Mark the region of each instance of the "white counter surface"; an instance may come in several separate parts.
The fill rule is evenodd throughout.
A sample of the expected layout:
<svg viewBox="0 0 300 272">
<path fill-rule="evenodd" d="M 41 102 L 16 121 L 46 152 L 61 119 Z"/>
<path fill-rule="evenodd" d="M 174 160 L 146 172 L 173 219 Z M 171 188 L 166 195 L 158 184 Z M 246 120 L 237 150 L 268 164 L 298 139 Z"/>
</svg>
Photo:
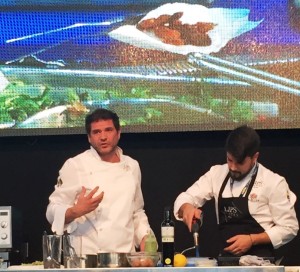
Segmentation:
<svg viewBox="0 0 300 272">
<path fill-rule="evenodd" d="M 286 266 L 285 268 L 285 272 L 300 272 L 300 266 Z M 299 261 L 300 263 L 300 260 Z"/>
<path fill-rule="evenodd" d="M 17 272 L 26 270 L 29 271 L 45 271 L 45 270 L 53 272 L 57 271 L 58 272 L 62 272 L 67 270 L 75 272 L 77 271 L 96 272 L 94 271 L 105 272 L 114 272 L 112 271 L 120 272 L 124 271 L 125 272 L 187 272 L 191 271 L 208 272 L 237 272 L 241 271 L 246 272 L 299 272 L 299 268 L 298 270 L 296 266 L 286 270 L 284 266 L 237 266 L 203 267 L 184 267 L 180 268 L 174 267 L 146 267 L 132 268 L 128 267 L 124 268 L 70 268 L 64 269 L 66 268 L 56 269 L 44 269 L 43 266 L 29 266 L 11 266 L 6 269 L 0 269 L 1 272 Z"/>
</svg>

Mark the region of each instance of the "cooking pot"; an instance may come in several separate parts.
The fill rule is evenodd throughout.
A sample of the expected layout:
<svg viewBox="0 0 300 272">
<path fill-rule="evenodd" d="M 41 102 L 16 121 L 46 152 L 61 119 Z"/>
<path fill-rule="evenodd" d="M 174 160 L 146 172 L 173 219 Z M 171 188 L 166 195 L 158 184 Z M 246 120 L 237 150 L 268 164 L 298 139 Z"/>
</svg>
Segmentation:
<svg viewBox="0 0 300 272">
<path fill-rule="evenodd" d="M 96 268 L 97 266 L 97 256 L 96 254 L 94 255 L 85 255 L 81 256 L 80 260 L 81 260 L 80 264 L 80 268 Z"/>
<path fill-rule="evenodd" d="M 74 257 L 75 256 L 71 257 L 67 256 L 68 257 L 64 257 L 64 268 L 96 268 L 97 266 L 97 255 L 95 254 L 93 255 L 81 255 L 79 258 L 78 256 Z"/>
<path fill-rule="evenodd" d="M 108 267 L 113 268 L 124 267 L 128 267 L 130 266 L 127 260 L 126 253 L 102 253 L 102 252 L 97 254 L 97 267 Z"/>
</svg>

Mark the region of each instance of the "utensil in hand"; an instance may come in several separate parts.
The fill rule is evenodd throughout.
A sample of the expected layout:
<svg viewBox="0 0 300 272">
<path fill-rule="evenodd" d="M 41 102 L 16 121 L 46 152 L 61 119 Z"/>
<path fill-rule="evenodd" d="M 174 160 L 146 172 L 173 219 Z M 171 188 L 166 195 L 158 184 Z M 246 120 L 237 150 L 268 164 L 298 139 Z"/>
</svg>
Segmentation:
<svg viewBox="0 0 300 272">
<path fill-rule="evenodd" d="M 200 226 L 198 222 L 200 220 L 198 220 L 195 218 L 194 217 L 192 224 L 192 232 L 194 240 L 194 245 L 195 249 L 196 257 L 199 257 L 199 232 L 198 234 L 200 227 Z"/>
<path fill-rule="evenodd" d="M 201 225 L 202 227 L 203 219 L 203 212 L 201 211 L 200 219 L 198 219 L 194 217 L 192 221 L 192 226 L 191 230 L 193 235 L 194 241 L 194 245 L 196 256 L 197 257 L 199 257 L 199 232 Z"/>
</svg>

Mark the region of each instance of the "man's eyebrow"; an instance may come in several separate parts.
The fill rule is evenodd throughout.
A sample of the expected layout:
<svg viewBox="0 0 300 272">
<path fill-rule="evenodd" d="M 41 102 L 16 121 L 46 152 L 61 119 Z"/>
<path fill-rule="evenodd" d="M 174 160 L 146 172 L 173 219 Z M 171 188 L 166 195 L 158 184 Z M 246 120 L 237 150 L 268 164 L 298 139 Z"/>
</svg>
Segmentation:
<svg viewBox="0 0 300 272">
<path fill-rule="evenodd" d="M 101 131 L 100 129 L 92 129 L 91 132 L 93 133 Z"/>
<path fill-rule="evenodd" d="M 106 127 L 103 129 L 98 128 L 92 129 L 92 132 L 97 132 L 114 130 L 114 127 L 112 126 L 108 127 Z"/>
</svg>

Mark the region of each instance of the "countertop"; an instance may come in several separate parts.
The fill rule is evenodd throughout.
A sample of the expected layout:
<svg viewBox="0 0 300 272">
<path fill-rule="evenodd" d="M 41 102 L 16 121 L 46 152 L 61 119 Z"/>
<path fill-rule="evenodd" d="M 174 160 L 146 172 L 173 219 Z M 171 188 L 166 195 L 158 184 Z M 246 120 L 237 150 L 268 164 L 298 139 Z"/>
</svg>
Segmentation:
<svg viewBox="0 0 300 272">
<path fill-rule="evenodd" d="M 223 266 L 219 267 L 215 266 L 216 267 L 179 267 L 181 268 L 175 267 L 148 267 L 132 268 L 128 267 L 124 268 L 70 268 L 64 269 L 66 268 L 56 269 L 46 269 L 52 271 L 74 271 L 74 272 L 78 271 L 95 272 L 93 271 L 106 272 L 110 272 L 115 271 L 122 272 L 120 271 L 129 272 L 163 272 L 161 271 L 168 272 L 185 272 L 189 271 L 212 272 L 218 272 L 216 271 L 225 272 L 239 272 L 237 271 L 250 272 L 299 272 L 299 270 L 296 266 L 287 270 L 284 266 Z M 26 270 L 29 271 L 33 270 L 36 271 L 44 271 L 43 266 L 11 266 L 7 269 L 0 269 L 0 271 L 4 271 L 17 272 Z"/>
</svg>

